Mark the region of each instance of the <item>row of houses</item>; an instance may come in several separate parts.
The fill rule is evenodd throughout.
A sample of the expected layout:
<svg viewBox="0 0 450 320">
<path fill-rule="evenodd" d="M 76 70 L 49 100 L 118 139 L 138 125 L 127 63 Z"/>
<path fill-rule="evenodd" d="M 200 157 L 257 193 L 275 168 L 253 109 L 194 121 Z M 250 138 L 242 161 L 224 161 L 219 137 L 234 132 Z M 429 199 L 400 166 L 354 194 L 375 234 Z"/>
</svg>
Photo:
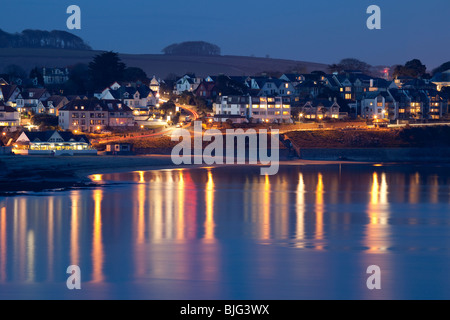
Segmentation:
<svg viewBox="0 0 450 320">
<path fill-rule="evenodd" d="M 448 104 L 447 99 L 442 96 L 437 90 L 397 89 L 387 89 L 389 90 L 372 92 L 364 95 L 362 99 L 355 104 L 355 108 L 360 108 L 360 113 L 363 118 L 387 119 L 392 120 L 438 120 L 442 118 L 447 109 Z"/>
<path fill-rule="evenodd" d="M 325 74 L 320 72 L 309 74 L 284 74 L 278 78 L 264 77 L 237 77 L 223 76 L 228 80 L 241 85 L 246 90 L 242 94 L 231 97 L 231 102 L 229 95 L 223 96 L 217 82 L 217 77 L 211 76 L 201 79 L 186 75 L 176 82 L 174 92 L 179 93 L 190 91 L 195 95 L 206 99 L 213 105 L 214 113 L 225 122 L 227 118 L 226 115 L 241 116 L 245 113 L 247 118 L 253 117 L 250 112 L 242 112 L 242 107 L 232 101 L 238 99 L 245 100 L 249 97 L 270 99 L 280 97 L 285 100 L 284 104 L 288 104 L 306 119 L 329 118 L 341 118 L 347 116 L 377 119 L 402 120 L 438 120 L 448 113 L 449 97 L 440 91 L 444 86 L 450 86 L 450 70 L 436 76 L 430 80 L 401 77 L 391 81 L 370 76 L 358 71 L 347 70 L 341 73 Z M 285 121 L 277 114 L 267 114 L 262 116 L 262 120 L 277 121 Z M 250 103 L 246 103 L 246 110 L 250 109 Z"/>
<path fill-rule="evenodd" d="M 74 129 L 84 131 L 91 131 L 102 129 L 108 126 L 125 126 L 134 125 L 133 115 L 148 114 L 149 109 L 159 105 L 159 81 L 154 78 L 148 87 L 142 84 L 122 85 L 116 82 L 100 92 L 94 94 L 94 99 L 86 96 L 72 96 L 52 95 L 44 88 L 21 88 L 15 84 L 11 85 L 4 80 L 0 79 L 0 127 L 13 127 L 29 124 L 29 114 L 45 114 L 59 116 L 59 123 L 62 129 Z"/>
</svg>

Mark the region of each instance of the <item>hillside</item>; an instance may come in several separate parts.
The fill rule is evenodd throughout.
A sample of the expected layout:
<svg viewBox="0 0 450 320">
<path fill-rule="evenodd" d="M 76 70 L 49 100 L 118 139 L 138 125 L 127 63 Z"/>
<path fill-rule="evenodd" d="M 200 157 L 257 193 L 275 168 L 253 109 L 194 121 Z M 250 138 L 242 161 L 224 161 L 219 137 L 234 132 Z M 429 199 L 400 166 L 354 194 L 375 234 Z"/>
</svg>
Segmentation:
<svg viewBox="0 0 450 320">
<path fill-rule="evenodd" d="M 306 62 L 289 60 L 235 56 L 180 56 L 156 54 L 120 54 L 121 59 L 129 66 L 140 67 L 150 76 L 154 75 L 163 78 L 169 74 L 174 74 L 181 75 L 187 72 L 194 72 L 198 76 L 216 75 L 221 73 L 229 75 L 253 75 L 260 72 L 269 71 L 276 71 L 285 72 L 290 69 L 302 72 L 310 72 L 316 70 L 326 71 L 327 65 L 318 63 Z M 95 51 L 59 49 L 37 48 L 30 49 L 26 48 L 0 48 L 0 71 L 10 64 L 16 64 L 21 66 L 28 71 L 36 66 L 41 67 L 63 67 L 73 65 L 77 63 L 89 63 L 94 56 L 101 51 Z"/>
</svg>

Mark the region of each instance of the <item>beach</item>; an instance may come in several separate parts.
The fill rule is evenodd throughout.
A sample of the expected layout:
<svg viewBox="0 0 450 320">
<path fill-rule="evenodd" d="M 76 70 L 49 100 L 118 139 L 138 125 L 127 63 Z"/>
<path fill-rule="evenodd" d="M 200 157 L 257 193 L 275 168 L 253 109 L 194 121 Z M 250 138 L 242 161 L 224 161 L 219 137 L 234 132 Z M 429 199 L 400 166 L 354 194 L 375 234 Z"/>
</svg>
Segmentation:
<svg viewBox="0 0 450 320">
<path fill-rule="evenodd" d="M 92 174 L 142 170 L 149 170 L 153 168 L 166 168 L 173 166 L 170 155 L 130 156 L 62 156 L 58 157 L 44 156 L 16 156 L 5 156 L 0 158 L 0 164 L 2 168 L 0 175 L 0 193 L 11 193 L 22 191 L 40 191 L 48 189 L 56 189 L 73 187 L 78 186 L 88 186 L 92 181 L 87 177 Z"/>
</svg>

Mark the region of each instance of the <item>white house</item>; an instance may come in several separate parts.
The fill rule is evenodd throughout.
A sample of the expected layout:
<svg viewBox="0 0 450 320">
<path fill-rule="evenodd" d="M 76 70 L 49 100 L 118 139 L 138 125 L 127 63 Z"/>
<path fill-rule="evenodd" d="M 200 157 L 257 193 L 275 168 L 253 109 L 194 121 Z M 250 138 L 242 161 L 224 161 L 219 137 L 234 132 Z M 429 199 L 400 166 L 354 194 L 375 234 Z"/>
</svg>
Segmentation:
<svg viewBox="0 0 450 320">
<path fill-rule="evenodd" d="M 197 78 L 193 76 L 186 75 L 181 78 L 175 83 L 175 88 L 174 93 L 176 94 L 180 94 L 187 91 L 187 92 L 191 92 L 195 91 L 201 82 L 202 80 L 201 78 Z"/>
<path fill-rule="evenodd" d="M 120 86 L 116 81 L 111 87 L 105 88 L 102 92 L 94 94 L 95 97 L 100 100 L 120 100 L 126 105 L 132 109 L 145 107 L 152 106 L 156 106 L 159 102 L 159 94 L 158 94 L 145 85 L 133 86 Z"/>
<path fill-rule="evenodd" d="M 149 86 L 152 91 L 155 92 L 155 95 L 159 95 L 160 90 L 161 82 L 159 79 L 158 81 L 154 75 L 150 82 L 150 84 Z"/>
<path fill-rule="evenodd" d="M 33 88 L 24 90 L 17 96 L 16 101 L 16 107 L 19 112 L 29 111 L 31 110 L 36 113 L 47 113 L 47 109 L 44 102 L 51 96 L 49 92 L 45 89 L 37 89 Z"/>
<path fill-rule="evenodd" d="M 364 118 L 385 119 L 389 118 L 388 111 L 388 101 L 389 97 L 388 93 L 375 92 L 367 93 L 361 101 L 361 116 Z"/>
<path fill-rule="evenodd" d="M 239 96 L 222 96 L 217 99 L 216 103 L 214 103 L 213 108 L 215 114 L 214 118 L 221 119 L 226 122 L 227 118 L 226 115 L 232 115 L 233 117 L 240 116 L 244 116 L 257 122 L 276 123 L 291 123 L 291 110 L 290 99 L 287 97 L 261 97 Z"/>
</svg>

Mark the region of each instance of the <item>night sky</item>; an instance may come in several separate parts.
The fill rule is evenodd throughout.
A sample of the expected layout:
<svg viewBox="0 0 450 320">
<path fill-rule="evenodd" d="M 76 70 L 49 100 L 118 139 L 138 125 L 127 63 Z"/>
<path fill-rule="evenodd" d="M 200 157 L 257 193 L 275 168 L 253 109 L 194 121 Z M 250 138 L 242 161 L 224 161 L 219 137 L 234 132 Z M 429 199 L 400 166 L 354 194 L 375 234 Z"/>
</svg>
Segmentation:
<svg viewBox="0 0 450 320">
<path fill-rule="evenodd" d="M 413 58 L 420 58 L 430 69 L 450 60 L 450 0 L 313 0 L 228 0 L 224 1 L 210 0 L 126 0 L 77 0 L 17 0 L 1 3 L 2 18 L 0 28 L 9 32 L 17 32 L 25 29 L 66 30 L 66 8 L 72 4 L 80 5 L 82 13 L 82 29 L 70 31 L 86 40 L 94 49 L 118 51 L 124 53 L 160 53 L 162 48 L 172 43 L 193 40 L 203 40 L 219 45 L 224 55 L 241 55 L 263 57 L 283 58 L 326 63 L 338 62 L 341 58 L 354 57 L 375 65 L 385 65 L 402 64 Z M 382 11 L 382 30 L 367 30 L 366 21 L 369 16 L 366 12 L 367 7 L 373 4 L 380 6 Z"/>
</svg>

